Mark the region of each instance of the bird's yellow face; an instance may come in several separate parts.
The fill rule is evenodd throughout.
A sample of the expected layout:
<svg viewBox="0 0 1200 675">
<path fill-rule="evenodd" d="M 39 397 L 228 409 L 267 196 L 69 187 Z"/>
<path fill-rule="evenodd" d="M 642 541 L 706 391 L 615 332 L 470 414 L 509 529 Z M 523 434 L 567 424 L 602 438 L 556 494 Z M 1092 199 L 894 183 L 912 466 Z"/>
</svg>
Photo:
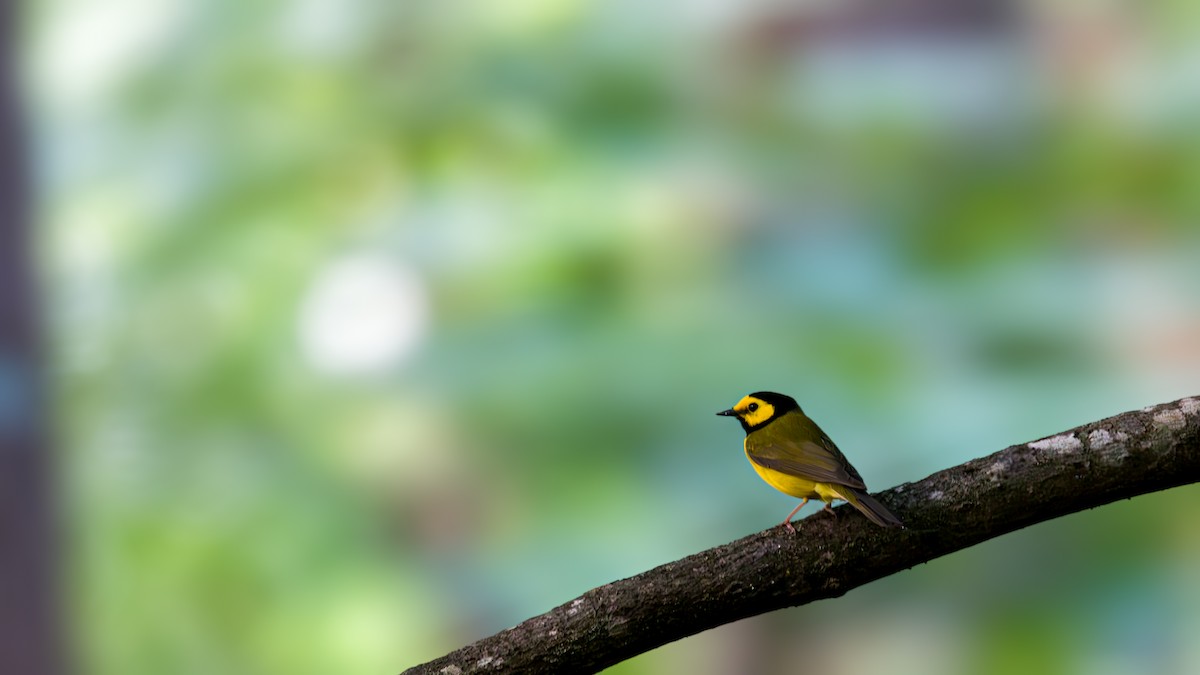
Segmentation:
<svg viewBox="0 0 1200 675">
<path fill-rule="evenodd" d="M 775 408 L 772 404 L 749 394 L 739 401 L 732 409 L 733 413 L 750 428 L 756 427 L 769 420 L 775 415 Z"/>
<path fill-rule="evenodd" d="M 718 415 L 736 417 L 747 434 L 761 429 L 782 416 L 794 410 L 799 411 L 799 406 L 792 398 L 776 393 L 763 391 L 750 394 L 743 398 L 732 408 L 717 413 Z"/>
</svg>

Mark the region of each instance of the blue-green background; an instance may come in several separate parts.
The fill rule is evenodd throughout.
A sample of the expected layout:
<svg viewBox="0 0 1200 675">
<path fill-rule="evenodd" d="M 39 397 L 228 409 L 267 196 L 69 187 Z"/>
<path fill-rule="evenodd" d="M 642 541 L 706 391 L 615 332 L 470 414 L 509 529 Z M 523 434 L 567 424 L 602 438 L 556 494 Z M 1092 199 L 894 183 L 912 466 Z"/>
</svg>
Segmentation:
<svg viewBox="0 0 1200 675">
<path fill-rule="evenodd" d="M 741 430 L 713 414 L 759 388 L 789 392 L 830 432 L 875 490 L 1110 414 L 1200 393 L 1200 7 L 1187 2 L 1025 3 L 969 26 L 767 2 L 477 2 L 52 0 L 27 4 L 24 52 L 41 202 L 41 245 L 55 389 L 68 627 L 82 672 L 101 674 L 393 673 L 541 612 L 596 586 L 775 524 L 795 502 L 760 483 L 741 454 Z M 1194 486 L 1123 502 L 1016 533 L 817 604 L 744 621 L 673 644 L 614 668 L 613 673 L 1191 673 L 1200 671 L 1200 492 Z"/>
</svg>

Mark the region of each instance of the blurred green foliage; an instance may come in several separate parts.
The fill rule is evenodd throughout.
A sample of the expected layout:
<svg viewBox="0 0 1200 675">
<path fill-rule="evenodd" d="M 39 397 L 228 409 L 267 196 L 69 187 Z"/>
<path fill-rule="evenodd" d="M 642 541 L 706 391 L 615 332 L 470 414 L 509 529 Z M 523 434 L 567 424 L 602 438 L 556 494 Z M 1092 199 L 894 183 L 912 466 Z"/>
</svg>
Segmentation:
<svg viewBox="0 0 1200 675">
<path fill-rule="evenodd" d="M 1109 414 L 1200 392 L 1200 102 L 1195 83 L 1200 12 L 1181 2 L 1020 6 L 976 23 L 871 21 L 870 10 L 783 9 L 771 3 L 404 2 L 54 2 L 29 7 L 28 78 L 43 199 L 42 239 L 53 335 L 72 632 L 85 673 L 391 673 L 527 618 L 594 586 L 773 524 L 793 502 L 761 485 L 740 454 L 740 431 L 712 414 L 759 388 L 792 393 L 849 454 L 874 490 Z M 633 659 L 612 672 L 1183 673 L 1199 670 L 1200 589 L 1195 487 L 1104 508 L 1005 537 L 829 602 L 744 621 Z"/>
</svg>

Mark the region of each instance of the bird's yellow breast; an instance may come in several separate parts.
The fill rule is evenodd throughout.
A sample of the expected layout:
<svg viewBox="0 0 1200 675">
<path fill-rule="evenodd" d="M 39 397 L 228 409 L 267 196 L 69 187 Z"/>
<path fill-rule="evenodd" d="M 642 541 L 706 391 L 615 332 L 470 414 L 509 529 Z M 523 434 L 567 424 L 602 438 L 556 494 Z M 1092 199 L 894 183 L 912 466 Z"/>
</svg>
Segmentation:
<svg viewBox="0 0 1200 675">
<path fill-rule="evenodd" d="M 833 484 L 820 482 L 765 467 L 755 462 L 747 452 L 747 457 L 754 469 L 763 480 L 774 488 L 786 494 L 799 498 L 819 499 L 826 502 L 830 502 L 834 499 L 844 499 Z"/>
</svg>

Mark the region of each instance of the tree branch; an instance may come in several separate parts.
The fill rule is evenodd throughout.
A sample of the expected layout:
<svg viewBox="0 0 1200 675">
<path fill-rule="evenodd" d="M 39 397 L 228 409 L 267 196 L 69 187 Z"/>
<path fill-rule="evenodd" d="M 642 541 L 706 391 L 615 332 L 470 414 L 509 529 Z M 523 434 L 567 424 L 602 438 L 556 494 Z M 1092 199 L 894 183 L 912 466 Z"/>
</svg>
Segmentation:
<svg viewBox="0 0 1200 675">
<path fill-rule="evenodd" d="M 405 675 L 522 672 L 592 673 L 664 644 L 742 618 L 841 595 L 858 586 L 1029 525 L 1134 496 L 1200 481 L 1200 396 L 1125 413 L 1029 443 L 1013 446 L 876 495 L 908 525 L 906 530 L 878 528 L 848 507 L 838 507 L 838 519 L 816 516 L 798 522 L 795 536 L 776 527 L 585 592 L 578 598 L 502 632 L 405 671 Z"/>
</svg>

